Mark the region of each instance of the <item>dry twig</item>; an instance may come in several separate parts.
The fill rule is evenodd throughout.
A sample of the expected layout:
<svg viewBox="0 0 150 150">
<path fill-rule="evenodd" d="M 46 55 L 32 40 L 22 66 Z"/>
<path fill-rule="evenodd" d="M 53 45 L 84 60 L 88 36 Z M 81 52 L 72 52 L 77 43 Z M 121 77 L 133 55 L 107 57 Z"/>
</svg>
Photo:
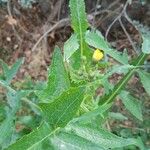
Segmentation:
<svg viewBox="0 0 150 150">
<path fill-rule="evenodd" d="M 130 20 L 126 12 L 127 7 L 130 2 L 130 0 L 127 0 L 124 6 L 122 11 L 121 12 L 109 26 L 106 32 L 105 36 L 106 40 L 110 30 L 115 23 L 116 21 L 120 21 L 119 22 L 121 26 L 129 41 L 134 51 L 137 52 L 137 50 L 133 41 L 132 40 L 125 27 L 123 24 L 121 18 L 123 14 L 129 23 L 130 22 L 133 26 L 133 24 L 131 20 Z"/>
<path fill-rule="evenodd" d="M 11 11 L 11 5 L 10 7 L 11 0 L 8 0 L 7 3 L 7 8 L 8 14 L 13 20 L 13 17 Z M 19 41 L 22 41 L 22 39 L 16 30 L 15 26 L 13 25 L 15 24 L 11 24 L 13 30 L 15 34 Z"/>
<path fill-rule="evenodd" d="M 51 32 L 56 29 L 60 28 L 68 24 L 69 24 L 69 18 L 66 18 L 61 20 L 55 24 L 43 34 L 35 44 L 32 49 L 32 51 L 36 51 L 35 50 L 38 45 L 43 39 L 45 37 Z"/>
</svg>

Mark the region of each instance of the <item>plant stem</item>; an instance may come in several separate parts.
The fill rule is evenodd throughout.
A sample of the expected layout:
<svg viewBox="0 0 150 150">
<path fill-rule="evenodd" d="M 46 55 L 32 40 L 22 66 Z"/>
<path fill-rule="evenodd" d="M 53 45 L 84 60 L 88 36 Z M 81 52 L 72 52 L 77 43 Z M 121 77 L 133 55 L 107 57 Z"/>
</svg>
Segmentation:
<svg viewBox="0 0 150 150">
<path fill-rule="evenodd" d="M 105 96 L 99 101 L 99 105 L 107 104 L 112 102 L 113 100 L 114 102 L 115 97 L 118 95 L 128 82 L 133 75 L 136 70 L 136 66 L 135 68 L 132 68 L 120 81 L 116 84 L 114 88 L 109 94 Z M 141 53 L 141 54 L 136 60 L 131 63 L 131 65 L 138 66 L 143 64 L 146 59 L 148 55 L 148 54 Z"/>
</svg>

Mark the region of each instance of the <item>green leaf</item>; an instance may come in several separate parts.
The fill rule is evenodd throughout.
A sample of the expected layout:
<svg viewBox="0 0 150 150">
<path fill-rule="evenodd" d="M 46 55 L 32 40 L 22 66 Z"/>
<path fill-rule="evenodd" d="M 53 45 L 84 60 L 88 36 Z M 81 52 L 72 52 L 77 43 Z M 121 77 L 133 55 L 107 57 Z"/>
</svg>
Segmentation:
<svg viewBox="0 0 150 150">
<path fill-rule="evenodd" d="M 113 66 L 109 69 L 105 75 L 105 78 L 107 78 L 116 73 L 119 74 L 124 74 L 128 72 L 130 68 L 131 69 L 136 67 L 135 66 L 127 65 L 115 65 Z"/>
<path fill-rule="evenodd" d="M 61 51 L 57 46 L 54 51 L 53 57 L 49 72 L 48 81 L 47 85 L 45 89 L 41 91 L 37 91 L 37 93 L 36 93 L 42 102 L 48 102 L 52 101 L 57 97 L 59 97 L 59 95 L 70 87 L 70 83 L 69 79 L 68 74 L 65 68 Z"/>
<path fill-rule="evenodd" d="M 14 128 L 14 122 L 13 124 L 14 119 L 13 115 L 9 114 L 8 113 L 7 117 L 2 123 L 0 127 L 0 149 L 2 145 L 3 149 L 11 140 L 12 135 Z"/>
<path fill-rule="evenodd" d="M 86 58 L 87 60 L 91 60 L 92 56 L 92 52 L 87 43 L 86 43 L 84 38 L 85 36 L 86 31 L 89 25 L 88 24 L 88 23 L 85 11 L 85 5 L 84 0 L 70 0 L 69 6 L 70 4 L 71 18 L 71 23 L 74 31 L 77 36 L 79 43 L 79 49 L 71 56 L 70 60 L 70 64 L 73 69 L 78 70 L 81 66 L 83 62 L 83 58 L 87 57 Z"/>
<path fill-rule="evenodd" d="M 86 31 L 89 25 L 88 24 L 87 15 L 86 17 L 85 9 L 85 5 L 84 0 L 70 0 L 70 6 L 71 14 L 71 18 L 72 26 L 75 32 L 81 35 L 82 38 L 83 32 L 87 32 Z"/>
<path fill-rule="evenodd" d="M 83 101 L 84 93 L 84 89 L 83 87 L 80 87 L 76 88 L 71 88 L 63 93 L 59 98 L 54 100 L 54 102 L 50 103 L 41 103 L 40 106 L 43 112 L 45 118 L 48 123 L 55 128 L 56 127 L 64 127 L 74 116 L 79 108 L 82 101 Z"/>
<path fill-rule="evenodd" d="M 0 85 L 7 89 L 7 90 L 13 92 L 11 93 L 16 93 L 16 91 L 10 87 L 6 81 L 0 80 Z"/>
<path fill-rule="evenodd" d="M 125 54 L 123 55 L 122 55 L 117 51 L 110 48 L 109 45 L 104 39 L 101 33 L 97 32 L 92 32 L 88 31 L 86 34 L 85 39 L 86 41 L 89 45 L 102 50 L 107 54 L 113 58 L 117 61 L 123 64 L 128 64 L 128 59 Z"/>
<path fill-rule="evenodd" d="M 41 107 L 43 111 L 47 121 L 54 127 L 59 126 L 64 126 L 70 121 L 77 111 L 83 99 L 84 93 L 84 88 L 78 87 L 80 88 L 71 88 L 67 91 L 63 93 L 60 97 L 53 102 L 51 103 L 44 103 L 40 104 Z M 55 132 L 58 128 L 55 128 L 55 130 L 53 130 L 46 125 L 42 125 L 42 126 L 29 134 L 25 136 L 9 147 L 8 150 L 14 150 L 28 149 L 26 150 L 36 149 L 39 147 L 41 147 L 41 144 Z"/>
<path fill-rule="evenodd" d="M 9 67 L 4 61 L 0 59 L 0 64 L 2 67 L 5 78 L 6 76 L 7 75 L 9 71 Z"/>
<path fill-rule="evenodd" d="M 43 142 L 55 132 L 56 131 L 52 131 L 50 127 L 45 123 L 40 126 L 40 127 L 33 131 L 29 134 L 24 136 L 16 142 L 8 147 L 6 150 L 34 150 L 39 148 L 37 147 L 40 147 Z"/>
<path fill-rule="evenodd" d="M 7 110 L 7 114 L 6 118 L 2 123 L 0 127 L 0 145 L 2 145 L 2 147 L 5 147 L 10 144 L 11 140 L 12 142 L 13 133 L 15 130 L 15 126 L 14 122 L 16 117 L 15 116 L 16 112 L 20 109 L 21 103 L 20 103 L 21 98 L 29 94 L 31 92 L 27 91 L 19 91 L 9 90 L 7 93 L 7 100 L 9 105 L 9 109 Z"/>
<path fill-rule="evenodd" d="M 131 145 L 136 145 L 138 146 L 137 140 L 136 139 L 132 139 L 130 138 L 126 139 L 121 137 L 119 137 L 113 134 L 108 131 L 101 128 L 98 129 L 94 127 L 90 127 L 89 125 L 73 124 L 71 124 L 67 126 L 66 129 L 67 132 L 70 133 L 77 135 L 77 136 L 82 138 L 80 142 L 83 141 L 82 139 L 89 141 L 89 143 L 93 143 L 93 144 L 98 146 L 104 149 L 105 150 L 116 148 L 120 148 L 125 147 Z M 80 145 L 80 149 L 86 149 L 86 143 L 82 142 L 84 143 Z M 60 140 L 64 141 L 66 140 L 65 137 Z M 77 140 L 76 142 L 78 142 Z"/>
<path fill-rule="evenodd" d="M 123 91 L 120 93 L 120 97 L 127 110 L 138 119 L 142 121 L 143 121 L 142 111 L 141 104 L 142 103 L 138 103 L 140 102 L 135 98 L 128 94 L 130 93 L 127 93 L 129 92 Z"/>
<path fill-rule="evenodd" d="M 150 97 L 150 73 L 148 73 L 144 71 L 140 71 L 142 70 L 138 71 L 138 73 L 144 88 L 149 95 Z"/>
<path fill-rule="evenodd" d="M 111 120 L 112 118 L 115 119 L 122 121 L 127 120 L 128 120 L 128 118 L 122 114 L 120 113 L 109 112 L 109 116 Z"/>
<path fill-rule="evenodd" d="M 18 59 L 15 63 L 16 64 L 12 64 L 14 65 L 9 69 L 8 65 L 1 60 L 0 63 L 2 65 L 4 73 L 6 80 L 7 83 L 10 84 L 11 80 L 14 78 L 18 71 L 20 67 L 24 61 L 24 58 L 22 58 Z"/>
<path fill-rule="evenodd" d="M 148 35 L 144 35 L 142 36 L 143 40 L 142 47 L 142 52 L 148 54 L 150 54 L 150 36 Z"/>
<path fill-rule="evenodd" d="M 14 113 L 14 114 L 20 109 L 21 105 L 21 100 L 24 96 L 25 97 L 30 94 L 31 91 L 29 90 L 19 90 L 21 91 L 16 91 L 15 93 L 11 91 L 8 91 L 7 96 L 6 94 L 7 98 L 7 101 L 11 109 L 12 113 Z"/>
<path fill-rule="evenodd" d="M 10 82 L 17 73 L 20 67 L 23 63 L 24 62 L 24 58 L 20 58 L 20 60 L 19 58 L 11 68 L 6 76 L 7 76 L 7 82 L 10 83 Z"/>
<path fill-rule="evenodd" d="M 5 104 L 4 106 L 3 102 L 0 102 L 0 124 L 5 118 Z"/>
<path fill-rule="evenodd" d="M 67 62 L 71 56 L 72 56 L 75 51 L 79 49 L 79 45 L 78 41 L 77 36 L 78 35 L 74 34 L 65 42 L 64 47 L 64 58 Z"/>
<path fill-rule="evenodd" d="M 113 84 L 110 83 L 108 79 L 109 78 L 103 78 L 102 81 L 101 81 L 104 88 L 105 94 L 109 94 L 109 93 L 113 88 L 114 87 Z M 106 75 L 107 77 L 107 74 Z"/>
<path fill-rule="evenodd" d="M 88 24 L 88 23 L 85 11 L 85 5 L 84 0 L 70 0 L 70 5 L 71 17 L 71 21 L 74 32 L 76 33 L 79 39 L 80 47 L 81 56 L 85 55 L 86 57 L 87 50 L 87 46 L 84 40 L 85 33 L 89 25 Z"/>
<path fill-rule="evenodd" d="M 139 136 L 137 139 L 137 141 L 138 145 L 137 145 L 140 149 L 141 150 L 147 150 L 147 149 L 142 138 L 142 136 Z"/>
<path fill-rule="evenodd" d="M 92 121 L 91 120 L 99 115 L 103 115 L 103 113 L 104 113 L 113 105 L 111 103 L 106 105 L 100 106 L 96 109 L 86 113 L 79 117 L 74 119 L 73 122 L 77 122 L 75 121 L 82 123 L 82 122 L 85 123 Z"/>
<path fill-rule="evenodd" d="M 107 41 L 106 42 L 103 36 L 98 30 L 94 32 L 95 31 L 89 31 L 89 29 L 86 33 L 85 38 L 86 42 L 90 45 L 96 48 L 98 48 L 105 51 L 106 49 L 106 51 L 110 49 L 109 44 Z"/>
<path fill-rule="evenodd" d="M 113 67 L 109 68 L 105 74 L 104 79 L 103 77 L 101 81 L 105 91 L 105 94 L 107 94 L 112 90 L 114 86 L 108 81 L 110 76 L 111 76 L 116 73 L 119 74 L 126 74 L 130 69 L 137 68 L 135 66 L 129 65 L 120 65 L 122 66 L 118 65 L 114 65 Z"/>
<path fill-rule="evenodd" d="M 56 135 L 52 138 L 51 137 L 51 141 L 55 149 L 56 150 L 106 150 L 100 146 L 99 145 L 92 142 L 86 139 L 72 133 L 62 132 L 60 132 L 60 133 Z"/>
<path fill-rule="evenodd" d="M 81 62 L 81 56 L 79 51 L 77 51 L 79 50 L 75 51 L 73 55 L 71 56 L 70 61 L 71 66 L 74 70 L 78 70 L 81 66 L 82 62 L 81 64 L 82 60 Z"/>
<path fill-rule="evenodd" d="M 126 85 L 131 78 L 134 73 L 135 73 L 136 69 L 136 67 L 132 67 L 134 68 L 131 68 L 128 72 L 115 86 L 113 90 L 106 95 L 100 99 L 99 104 L 99 105 L 111 103 L 121 91 Z M 141 53 L 136 60 L 131 63 L 131 65 L 135 66 L 139 66 L 142 65 L 148 56 L 147 54 Z"/>
<path fill-rule="evenodd" d="M 10 141 L 11 143 L 13 139 L 12 136 L 13 138 L 13 133 L 15 130 L 15 126 L 14 122 L 16 117 L 15 116 L 16 113 L 19 109 L 21 105 L 20 106 L 20 102 L 21 98 L 29 94 L 31 92 L 27 91 L 21 91 L 23 90 L 17 91 L 13 90 L 5 81 L 0 81 L 0 84 L 6 88 L 7 88 L 8 92 L 7 93 L 7 101 L 9 105 L 9 109 L 6 110 L 7 114 L 6 118 L 2 123 L 0 127 L 0 145 L 3 147 L 5 147 L 10 144 Z"/>
</svg>

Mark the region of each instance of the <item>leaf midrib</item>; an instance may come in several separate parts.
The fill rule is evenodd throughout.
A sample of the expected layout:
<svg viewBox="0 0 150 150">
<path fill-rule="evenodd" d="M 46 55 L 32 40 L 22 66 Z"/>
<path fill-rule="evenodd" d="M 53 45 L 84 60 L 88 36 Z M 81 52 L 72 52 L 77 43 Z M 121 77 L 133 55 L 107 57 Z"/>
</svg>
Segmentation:
<svg viewBox="0 0 150 150">
<path fill-rule="evenodd" d="M 57 128 L 54 130 L 46 136 L 39 141 L 37 142 L 27 149 L 27 150 L 31 150 L 32 148 L 40 143 L 53 134 L 58 130 L 61 128 Z"/>
<path fill-rule="evenodd" d="M 79 26 L 79 30 L 80 34 L 79 32 L 80 38 L 80 44 L 81 52 L 81 56 L 83 56 L 83 39 L 82 34 L 83 36 L 82 29 L 82 28 L 80 16 L 79 10 L 80 12 L 79 7 L 79 3 L 78 2 L 79 0 L 77 2 L 77 10 L 78 20 Z"/>
</svg>

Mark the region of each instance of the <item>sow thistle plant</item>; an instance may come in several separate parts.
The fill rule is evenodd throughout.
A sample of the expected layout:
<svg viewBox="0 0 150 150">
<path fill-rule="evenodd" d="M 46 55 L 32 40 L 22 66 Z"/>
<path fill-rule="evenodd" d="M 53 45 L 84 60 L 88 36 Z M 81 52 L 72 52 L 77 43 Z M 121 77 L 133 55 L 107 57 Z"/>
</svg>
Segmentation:
<svg viewBox="0 0 150 150">
<path fill-rule="evenodd" d="M 121 150 L 124 148 L 129 149 L 130 145 L 134 149 L 138 148 L 142 150 L 146 149 L 142 141 L 139 137 L 135 138 L 123 138 L 112 133 L 106 128 L 105 123 L 109 114 L 109 110 L 112 106 L 114 101 L 117 96 L 121 99 L 126 109 L 137 119 L 141 121 L 143 120 L 141 105 L 138 100 L 125 90 L 125 86 L 134 74 L 137 73 L 146 91 L 150 96 L 150 74 L 144 70 L 141 66 L 144 66 L 144 63 L 150 52 L 149 37 L 143 38 L 142 50 L 138 57 L 129 63 L 126 51 L 121 54 L 116 50 L 112 49 L 99 31 L 88 30 L 89 26 L 86 16 L 84 0 L 70 0 L 71 24 L 74 32 L 69 39 L 65 42 L 63 50 L 64 54 L 63 56 L 60 48 L 56 46 L 54 51 L 52 61 L 48 73 L 48 79 L 46 84 L 35 85 L 34 89 L 26 90 L 16 89 L 12 86 L 11 82 L 23 62 L 23 59 L 19 59 L 12 67 L 8 67 L 1 59 L 0 63 L 4 72 L 0 77 L 0 84 L 6 89 L 7 105 L 3 108 L 6 115 L 0 127 L 0 148 L 8 150 L 31 150 L 35 149 L 42 150 L 80 150 L 109 150 L 107 149 Z M 34 117 L 29 116 L 21 120 L 27 123 L 35 117 L 38 118 L 38 123 L 33 126 L 29 126 L 33 130 L 23 135 L 16 131 L 15 126 L 20 117 L 15 114 L 22 108 L 23 101 L 27 103 L 34 114 Z M 109 81 L 109 77 L 115 73 L 119 73 L 124 75 L 120 81 L 116 85 L 112 85 Z M 110 65 L 110 62 L 105 60 L 104 55 L 112 58 L 119 64 L 114 66 Z M 95 91 L 100 88 L 104 88 L 104 92 L 103 96 L 99 96 Z M 29 99 L 33 97 L 38 100 L 38 104 Z M 123 120 L 128 118 L 124 116 L 120 117 L 124 119 Z"/>
</svg>

